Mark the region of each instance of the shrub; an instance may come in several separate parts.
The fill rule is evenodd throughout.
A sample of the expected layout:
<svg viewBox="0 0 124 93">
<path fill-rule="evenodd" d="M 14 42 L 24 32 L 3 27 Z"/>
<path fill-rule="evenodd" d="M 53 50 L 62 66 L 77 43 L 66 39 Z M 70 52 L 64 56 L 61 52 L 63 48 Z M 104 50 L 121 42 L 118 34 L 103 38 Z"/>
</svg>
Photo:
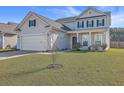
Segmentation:
<svg viewBox="0 0 124 93">
<path fill-rule="evenodd" d="M 107 44 L 101 44 L 103 45 L 97 44 L 93 45 L 92 44 L 89 48 L 89 50 L 94 51 L 103 51 L 107 48 Z"/>
<path fill-rule="evenodd" d="M 9 49 L 12 47 L 9 45 L 8 45 L 4 48 Z"/>
<path fill-rule="evenodd" d="M 96 46 L 95 45 L 91 45 L 88 49 L 92 51 L 96 51 Z"/>
<path fill-rule="evenodd" d="M 82 45 L 78 42 L 74 47 L 77 51 L 80 51 L 80 46 Z"/>
<path fill-rule="evenodd" d="M 103 51 L 104 50 L 107 48 L 107 44 L 102 44 Z"/>
</svg>

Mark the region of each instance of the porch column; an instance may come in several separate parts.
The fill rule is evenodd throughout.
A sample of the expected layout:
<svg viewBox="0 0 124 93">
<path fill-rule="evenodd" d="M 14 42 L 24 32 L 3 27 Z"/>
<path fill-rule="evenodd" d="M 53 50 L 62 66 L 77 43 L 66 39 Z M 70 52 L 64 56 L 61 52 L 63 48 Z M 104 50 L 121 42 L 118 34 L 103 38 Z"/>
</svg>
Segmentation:
<svg viewBox="0 0 124 93">
<path fill-rule="evenodd" d="M 77 44 L 79 41 L 79 33 L 77 31 Z"/>
<path fill-rule="evenodd" d="M 91 38 L 92 40 L 91 36 L 91 32 L 89 32 L 89 46 L 91 46 Z"/>
<path fill-rule="evenodd" d="M 107 29 L 106 33 L 105 31 L 106 37 L 106 42 L 107 46 L 106 50 L 110 48 L 110 40 L 109 29 Z"/>
</svg>

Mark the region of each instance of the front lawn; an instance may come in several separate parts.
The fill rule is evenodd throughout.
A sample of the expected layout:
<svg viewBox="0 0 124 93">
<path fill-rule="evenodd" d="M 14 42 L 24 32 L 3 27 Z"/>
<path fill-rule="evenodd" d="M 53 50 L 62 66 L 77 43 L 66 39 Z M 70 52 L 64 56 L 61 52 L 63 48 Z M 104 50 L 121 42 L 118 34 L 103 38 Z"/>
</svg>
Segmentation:
<svg viewBox="0 0 124 93">
<path fill-rule="evenodd" d="M 0 52 L 4 52 L 13 51 L 17 49 L 9 49 L 11 48 L 7 49 L 3 48 L 4 49 L 0 48 Z"/>
<path fill-rule="evenodd" d="M 54 70 L 56 69 L 48 69 L 45 67 L 49 65 L 47 64 L 51 64 L 51 56 L 47 55 L 35 54 L 33 55 L 16 58 L 5 60 L 0 61 L 0 85 L 124 85 L 124 49 L 111 49 L 107 52 L 73 52 L 61 53 L 57 55 L 57 59 L 56 63 L 61 63 L 64 67 L 60 69 Z"/>
</svg>

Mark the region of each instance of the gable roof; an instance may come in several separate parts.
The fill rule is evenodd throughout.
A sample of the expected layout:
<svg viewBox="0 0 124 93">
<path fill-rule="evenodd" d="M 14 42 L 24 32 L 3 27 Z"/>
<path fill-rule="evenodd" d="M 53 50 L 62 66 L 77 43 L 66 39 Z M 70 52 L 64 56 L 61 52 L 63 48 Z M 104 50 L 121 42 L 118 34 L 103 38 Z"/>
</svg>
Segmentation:
<svg viewBox="0 0 124 93">
<path fill-rule="evenodd" d="M 78 17 L 76 16 L 72 17 L 69 17 L 57 19 L 56 22 L 63 21 L 73 21 Z"/>
<path fill-rule="evenodd" d="M 60 22 L 59 23 L 63 22 L 67 22 L 74 21 L 79 18 L 79 17 L 85 13 L 89 10 L 91 9 L 97 12 L 102 14 L 103 15 L 110 15 L 111 12 L 103 12 L 94 8 L 90 7 L 88 8 L 79 15 L 77 16 L 64 18 L 57 19 L 56 22 Z M 88 17 L 83 17 L 86 18 Z"/>
<path fill-rule="evenodd" d="M 10 23 L 4 24 L 6 23 L 0 23 L 0 32 L 3 33 L 12 34 L 16 34 L 16 32 L 14 31 L 17 25 L 16 23 Z"/>
<path fill-rule="evenodd" d="M 68 30 L 70 29 L 61 24 L 53 20 L 40 15 L 34 12 L 29 12 L 22 21 L 16 28 L 16 30 L 21 27 L 29 16 L 34 15 L 41 19 L 43 21 L 47 24 L 49 24 L 47 25 L 58 29 L 64 31 Z"/>
<path fill-rule="evenodd" d="M 84 11 L 77 17 L 79 17 L 86 13 L 87 11 L 92 10 L 103 15 L 105 15 L 105 13 L 97 9 L 89 7 L 90 8 L 88 8 Z"/>
</svg>

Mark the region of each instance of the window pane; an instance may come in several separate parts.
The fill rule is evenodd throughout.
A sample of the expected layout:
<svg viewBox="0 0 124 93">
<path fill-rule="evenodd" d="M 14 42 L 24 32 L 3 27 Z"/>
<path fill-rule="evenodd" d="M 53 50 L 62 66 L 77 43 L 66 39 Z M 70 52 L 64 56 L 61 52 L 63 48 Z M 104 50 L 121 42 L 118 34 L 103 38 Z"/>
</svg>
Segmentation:
<svg viewBox="0 0 124 93">
<path fill-rule="evenodd" d="M 87 21 L 87 27 L 93 27 L 94 25 L 94 21 L 92 19 L 91 21 Z"/>
<path fill-rule="evenodd" d="M 101 46 L 102 39 L 102 35 L 101 34 L 97 34 L 96 36 L 95 34 L 95 44 L 100 44 Z"/>
<path fill-rule="evenodd" d="M 84 41 L 83 44 L 83 46 L 88 46 L 88 41 Z"/>
<path fill-rule="evenodd" d="M 82 45 L 84 46 L 88 46 L 88 35 L 82 35 Z"/>
</svg>

